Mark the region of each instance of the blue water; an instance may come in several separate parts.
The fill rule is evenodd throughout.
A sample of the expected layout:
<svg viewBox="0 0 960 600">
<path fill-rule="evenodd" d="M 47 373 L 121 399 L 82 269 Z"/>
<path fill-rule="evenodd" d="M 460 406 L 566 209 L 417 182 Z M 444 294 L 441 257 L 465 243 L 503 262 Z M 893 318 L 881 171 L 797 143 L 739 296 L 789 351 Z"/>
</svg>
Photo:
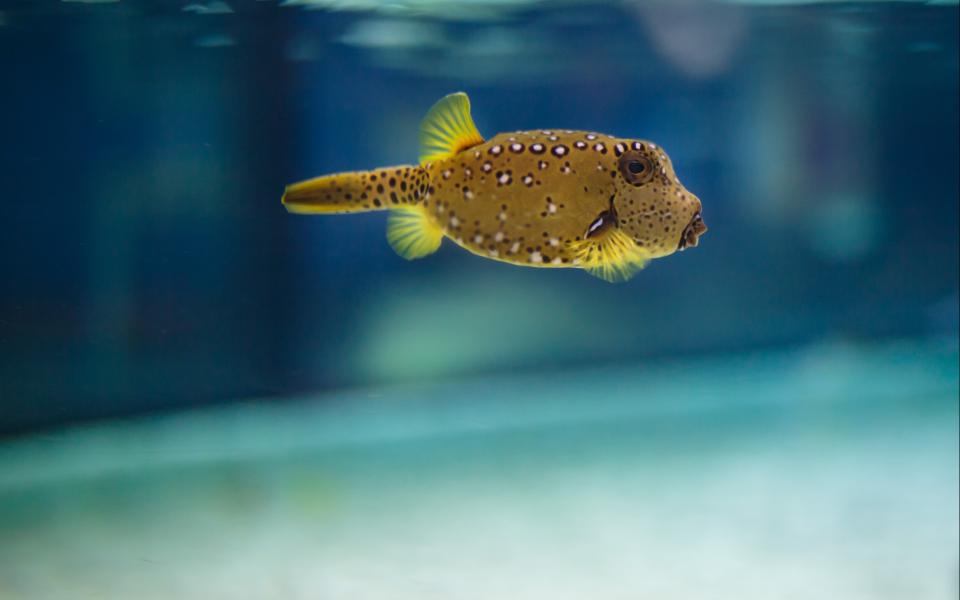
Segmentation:
<svg viewBox="0 0 960 600">
<path fill-rule="evenodd" d="M 957 3 L 589 2 L 401 0 L 392 4 L 354 0 L 12 3 L 1 5 L 0 192 L 5 224 L 0 254 L 0 598 L 704 598 L 910 598 L 955 598 L 958 590 L 958 324 L 960 320 L 960 161 L 958 11 Z M 480 259 L 448 243 L 424 260 L 404 262 L 384 242 L 385 213 L 327 217 L 290 216 L 279 203 L 285 185 L 318 174 L 416 162 L 418 121 L 435 100 L 458 89 L 469 93 L 480 133 L 543 128 L 584 129 L 653 140 L 668 151 L 681 182 L 701 199 L 708 230 L 694 249 L 653 262 L 630 282 L 612 285 L 576 270 L 526 269 Z"/>
</svg>

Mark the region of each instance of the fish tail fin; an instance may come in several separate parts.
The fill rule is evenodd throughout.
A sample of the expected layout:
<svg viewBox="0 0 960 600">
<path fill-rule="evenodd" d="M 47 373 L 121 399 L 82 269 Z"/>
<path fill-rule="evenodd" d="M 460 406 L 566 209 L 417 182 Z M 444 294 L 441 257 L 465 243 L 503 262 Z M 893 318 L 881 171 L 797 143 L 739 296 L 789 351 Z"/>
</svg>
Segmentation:
<svg viewBox="0 0 960 600">
<path fill-rule="evenodd" d="M 288 185 L 282 198 L 282 202 L 289 212 L 303 214 L 333 214 L 374 211 L 420 204 L 426 192 L 427 178 L 425 170 L 417 165 L 380 168 L 368 171 L 347 172 L 324 176 Z"/>
</svg>

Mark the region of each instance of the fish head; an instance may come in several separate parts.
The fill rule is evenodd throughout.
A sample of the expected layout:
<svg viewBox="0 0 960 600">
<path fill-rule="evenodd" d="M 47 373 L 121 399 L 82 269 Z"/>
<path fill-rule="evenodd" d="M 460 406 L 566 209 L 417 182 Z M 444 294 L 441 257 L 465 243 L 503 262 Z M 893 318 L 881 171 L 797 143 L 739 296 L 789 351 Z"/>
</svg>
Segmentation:
<svg viewBox="0 0 960 600">
<path fill-rule="evenodd" d="M 652 258 L 667 256 L 679 250 L 698 245 L 700 235 L 708 231 L 701 214 L 702 208 L 700 199 L 684 187 L 677 178 L 668 155 L 659 146 L 644 140 L 621 140 L 616 146 L 617 151 L 614 181 L 615 192 L 613 202 L 619 226 L 641 247 L 648 251 Z"/>
</svg>

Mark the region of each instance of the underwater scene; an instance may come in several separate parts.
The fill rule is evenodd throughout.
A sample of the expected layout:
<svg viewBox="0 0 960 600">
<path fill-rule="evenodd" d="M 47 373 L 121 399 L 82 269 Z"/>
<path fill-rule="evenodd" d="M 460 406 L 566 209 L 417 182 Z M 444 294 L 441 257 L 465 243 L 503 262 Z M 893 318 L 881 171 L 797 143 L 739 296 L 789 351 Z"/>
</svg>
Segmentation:
<svg viewBox="0 0 960 600">
<path fill-rule="evenodd" d="M 462 0 L 10 0 L 0 3 L 0 204 L 0 599 L 615 600 L 731 599 L 948 600 L 960 595 L 960 150 L 960 9 L 957 2 Z"/>
</svg>

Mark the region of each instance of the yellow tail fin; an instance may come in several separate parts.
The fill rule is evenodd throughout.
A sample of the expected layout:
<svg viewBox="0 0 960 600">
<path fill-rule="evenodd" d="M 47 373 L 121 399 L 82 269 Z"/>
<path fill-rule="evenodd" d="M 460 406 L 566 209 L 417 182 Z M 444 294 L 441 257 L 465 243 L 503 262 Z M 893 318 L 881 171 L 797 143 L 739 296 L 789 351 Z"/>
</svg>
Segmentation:
<svg viewBox="0 0 960 600">
<path fill-rule="evenodd" d="M 327 214 L 360 212 L 380 210 L 418 203 L 426 192 L 427 178 L 425 171 L 417 166 L 401 166 L 376 169 L 369 171 L 349 172 L 319 177 L 287 186 L 281 201 L 289 212 L 304 214 Z"/>
</svg>

